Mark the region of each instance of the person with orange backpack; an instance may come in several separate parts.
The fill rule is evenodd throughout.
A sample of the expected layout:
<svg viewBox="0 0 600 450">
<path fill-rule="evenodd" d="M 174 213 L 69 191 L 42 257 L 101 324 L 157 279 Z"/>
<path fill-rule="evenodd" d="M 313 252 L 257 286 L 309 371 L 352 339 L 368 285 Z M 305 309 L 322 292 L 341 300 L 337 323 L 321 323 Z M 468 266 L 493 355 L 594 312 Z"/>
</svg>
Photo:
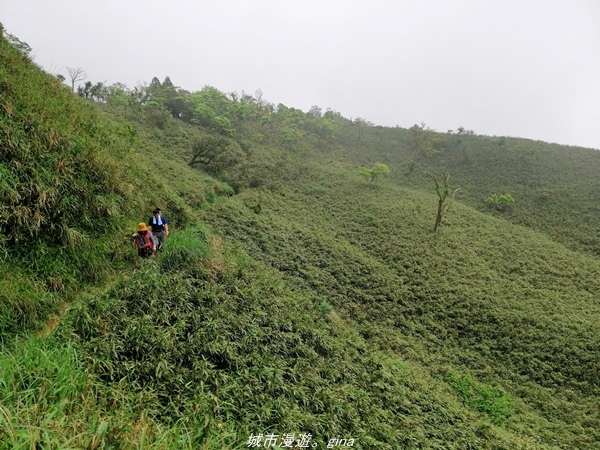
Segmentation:
<svg viewBox="0 0 600 450">
<path fill-rule="evenodd" d="M 156 250 L 157 244 L 156 239 L 145 223 L 141 222 L 138 225 L 138 231 L 132 235 L 132 246 L 137 247 L 138 249 L 138 254 L 140 257 L 145 259 L 151 257 Z"/>
</svg>

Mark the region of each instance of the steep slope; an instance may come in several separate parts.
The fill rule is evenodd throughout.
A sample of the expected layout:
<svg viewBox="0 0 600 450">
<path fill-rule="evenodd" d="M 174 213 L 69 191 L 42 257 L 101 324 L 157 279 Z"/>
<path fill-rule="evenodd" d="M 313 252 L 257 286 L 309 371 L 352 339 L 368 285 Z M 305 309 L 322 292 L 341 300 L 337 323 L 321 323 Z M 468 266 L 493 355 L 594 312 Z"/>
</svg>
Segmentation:
<svg viewBox="0 0 600 450">
<path fill-rule="evenodd" d="M 441 234 L 431 234 L 437 198 L 387 184 L 376 188 L 338 170 L 316 175 L 317 166 L 305 183 L 281 192 L 245 191 L 234 200 L 210 211 L 205 219 L 223 234 L 244 242 L 253 257 L 269 263 L 293 283 L 312 290 L 346 320 L 352 322 L 369 343 L 395 350 L 402 358 L 425 365 L 434 376 L 444 379 L 454 370 L 494 386 L 502 386 L 519 403 L 518 412 L 506 426 L 531 436 L 548 435 L 547 444 L 555 443 L 563 447 L 591 448 L 599 443 L 595 429 L 599 419 L 596 405 L 599 393 L 597 356 L 600 306 L 596 296 L 600 266 L 596 259 L 575 253 L 535 233 L 477 213 L 456 203 Z M 243 205 L 261 204 L 260 214 Z"/>
<path fill-rule="evenodd" d="M 144 220 L 155 205 L 170 205 L 171 213 L 184 223 L 188 214 L 181 200 L 166 188 L 146 159 L 133 151 L 135 140 L 126 124 L 118 120 L 112 121 L 93 105 L 78 98 L 56 79 L 32 64 L 28 57 L 4 39 L 0 38 L 0 256 L 4 263 L 0 272 L 0 335 L 2 339 L 39 326 L 72 293 L 87 284 L 105 280 L 116 273 L 130 256 L 125 245 L 127 235 L 139 220 Z"/>
<path fill-rule="evenodd" d="M 422 364 L 434 378 L 461 393 L 479 379 L 482 391 L 498 402 L 473 407 L 487 420 L 502 422 L 515 433 L 511 447 L 526 446 L 527 439 L 548 446 L 589 448 L 597 444 L 597 363 L 596 359 L 598 304 L 594 296 L 597 289 L 598 262 L 563 247 L 538 234 L 476 212 L 457 202 L 440 234 L 431 234 L 437 198 L 388 183 L 380 186 L 364 182 L 345 164 L 335 164 L 331 152 L 313 151 L 303 146 L 282 151 L 253 151 L 254 164 L 275 167 L 261 189 L 244 189 L 229 201 L 217 203 L 202 215 L 216 230 L 235 241 L 241 241 L 252 256 L 282 273 L 288 282 L 308 292 L 323 311 L 333 308 L 337 315 L 359 331 L 371 347 L 395 354 L 401 364 Z M 183 124 L 174 125 L 169 134 L 179 133 Z M 181 151 L 170 150 L 185 159 L 185 145 Z M 431 438 L 425 431 L 420 446 Z M 510 393 L 503 397 L 499 387 Z M 176 175 L 169 183 L 178 184 Z"/>
</svg>

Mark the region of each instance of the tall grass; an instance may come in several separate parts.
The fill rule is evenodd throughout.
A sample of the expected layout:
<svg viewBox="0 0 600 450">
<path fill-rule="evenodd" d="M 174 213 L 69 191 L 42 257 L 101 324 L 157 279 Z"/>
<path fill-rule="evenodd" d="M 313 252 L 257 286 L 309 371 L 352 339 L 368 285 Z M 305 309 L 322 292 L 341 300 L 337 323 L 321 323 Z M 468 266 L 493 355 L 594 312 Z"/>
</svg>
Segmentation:
<svg viewBox="0 0 600 450">
<path fill-rule="evenodd" d="M 73 346 L 63 345 L 59 348 L 52 340 L 31 338 L 24 341 L 18 341 L 13 347 L 5 347 L 0 357 L 0 435 L 0 448 L 10 449 L 51 448 L 77 448 L 90 425 L 84 421 L 90 410 L 87 377 L 82 369 Z"/>
<path fill-rule="evenodd" d="M 49 292 L 33 280 L 32 272 L 12 265 L 3 265 L 0 269 L 0 342 L 16 334 L 21 334 L 39 324 L 51 314 L 57 311 L 60 299 L 56 293 Z"/>
<path fill-rule="evenodd" d="M 482 443 L 476 431 L 487 419 L 464 415 L 456 398 L 445 389 L 446 381 L 433 378 L 419 363 L 408 363 L 397 354 L 368 343 L 354 326 L 339 317 L 332 306 L 289 283 L 280 276 L 226 242 L 221 244 L 222 257 L 228 262 L 213 277 L 198 276 L 197 260 L 177 251 L 167 260 L 167 250 L 154 261 L 144 265 L 103 295 L 91 298 L 70 313 L 59 331 L 85 358 L 86 370 L 102 381 L 106 388 L 97 390 L 99 404 L 105 404 L 123 387 L 139 400 L 126 403 L 131 415 L 143 427 L 148 449 L 165 444 L 177 448 L 172 439 L 177 436 L 178 445 L 200 448 L 244 448 L 251 433 L 311 433 L 315 443 L 324 447 L 330 438 L 342 436 L 357 439 L 356 448 L 398 448 L 455 442 L 454 448 L 463 448 L 469 442 Z M 490 429 L 488 439 L 517 448 L 528 438 L 516 438 Z M 198 230 L 193 229 L 168 243 L 172 250 L 197 238 Z M 132 431 L 125 434 L 130 441 L 141 437 Z M 177 271 L 166 262 L 183 262 Z"/>
<path fill-rule="evenodd" d="M 187 270 L 192 271 L 197 270 L 201 270 L 205 267 L 204 263 L 209 255 L 210 249 L 208 243 L 208 230 L 204 227 L 189 227 L 172 234 L 166 241 L 164 248 L 160 255 L 160 264 L 163 269 L 168 272 L 177 272 L 183 270 Z"/>
<path fill-rule="evenodd" d="M 126 244 L 115 236 L 124 236 L 139 216 L 145 217 L 157 203 L 169 208 L 179 224 L 186 224 L 189 210 L 160 180 L 147 158 L 135 152 L 134 142 L 121 132 L 125 125 L 117 120 L 111 120 L 101 111 L 73 94 L 54 77 L 44 72 L 0 36 L 0 211 L 0 258 L 5 264 L 0 274 L 3 301 L 0 307 L 0 337 L 5 340 L 15 333 L 42 327 L 45 318 L 56 310 L 56 305 L 87 284 L 104 281 L 115 274 L 126 259 Z"/>
<path fill-rule="evenodd" d="M 362 183 L 344 174 L 343 169 L 331 166 L 328 174 L 314 175 L 284 195 L 273 195 L 266 191 L 241 192 L 238 197 L 207 212 L 204 217 L 218 232 L 242 241 L 252 256 L 281 271 L 289 282 L 313 291 L 346 320 L 352 320 L 365 337 L 384 348 L 393 348 L 412 361 L 421 361 L 446 380 L 444 364 L 449 362 L 455 371 L 482 383 L 473 387 L 472 409 L 522 436 L 553 435 L 546 444 L 558 439 L 565 448 L 571 445 L 594 448 L 596 416 L 588 417 L 598 394 L 597 366 L 592 349 L 598 345 L 598 306 L 594 299 L 600 266 L 593 258 L 574 253 L 535 233 L 477 213 L 457 202 L 439 236 L 429 233 L 435 217 L 436 197 L 387 184 L 376 190 L 362 190 Z M 319 179 L 328 180 L 330 192 L 315 202 L 310 190 Z M 567 432 L 573 420 L 587 430 L 582 434 Z M 262 214 L 256 214 L 243 205 L 257 202 L 262 205 Z M 510 408 L 524 402 L 526 418 Z M 555 435 L 552 429 L 563 430 Z"/>
<path fill-rule="evenodd" d="M 0 353 L 0 449 L 5 450 L 40 448 L 49 449 L 100 449 L 104 448 L 137 449 L 198 449 L 234 448 L 227 443 L 241 441 L 225 430 L 206 432 L 206 423 L 196 422 L 166 425 L 152 417 L 152 410 L 143 410 L 144 398 L 152 395 L 129 392 L 130 388 L 124 385 L 107 386 L 88 373 L 79 352 L 63 338 L 32 338 L 16 341 Z M 135 406 L 139 401 L 142 406 Z"/>
</svg>

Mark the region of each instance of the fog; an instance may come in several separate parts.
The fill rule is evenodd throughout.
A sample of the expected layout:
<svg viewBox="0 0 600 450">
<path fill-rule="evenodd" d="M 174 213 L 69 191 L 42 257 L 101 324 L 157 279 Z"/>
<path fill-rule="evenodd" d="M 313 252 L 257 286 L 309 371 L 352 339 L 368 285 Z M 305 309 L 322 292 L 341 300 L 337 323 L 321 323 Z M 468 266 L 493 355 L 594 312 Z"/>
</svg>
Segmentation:
<svg viewBox="0 0 600 450">
<path fill-rule="evenodd" d="M 82 67 L 90 82 L 124 82 L 130 87 L 169 76 L 175 85 L 194 92 L 209 84 L 224 92 L 261 90 L 266 101 L 307 110 L 314 105 L 333 109 L 350 118 L 360 117 L 378 125 L 408 127 L 420 122 L 442 132 L 462 126 L 479 134 L 515 136 L 600 149 L 600 2 L 593 0 L 512 0 L 494 1 L 474 0 L 356 1 L 350 0 L 292 1 L 286 0 L 146 1 L 4 0 L 0 7 L 0 19 L 7 31 L 30 45 L 35 62 L 51 73 L 67 75 L 66 67 Z"/>
</svg>

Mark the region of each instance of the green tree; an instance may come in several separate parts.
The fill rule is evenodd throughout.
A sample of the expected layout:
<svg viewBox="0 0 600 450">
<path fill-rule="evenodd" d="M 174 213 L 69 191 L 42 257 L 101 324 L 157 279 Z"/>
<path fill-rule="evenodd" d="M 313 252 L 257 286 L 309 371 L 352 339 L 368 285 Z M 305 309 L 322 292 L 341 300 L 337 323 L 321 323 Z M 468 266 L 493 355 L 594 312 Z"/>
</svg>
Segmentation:
<svg viewBox="0 0 600 450">
<path fill-rule="evenodd" d="M 243 151 L 237 142 L 222 136 L 205 135 L 201 138 L 195 140 L 192 145 L 192 153 L 191 158 L 188 164 L 191 166 L 202 165 L 204 169 L 211 173 L 215 173 L 239 163 L 243 157 Z"/>
<path fill-rule="evenodd" d="M 299 129 L 293 124 L 286 125 L 282 128 L 281 133 L 281 137 L 286 146 L 290 146 L 298 142 L 303 136 L 303 132 Z"/>
<path fill-rule="evenodd" d="M 321 139 L 332 139 L 337 131 L 334 122 L 323 116 L 321 109 L 314 105 L 306 114 L 307 119 L 305 125 L 306 130 L 312 133 Z"/>
<path fill-rule="evenodd" d="M 506 211 L 512 208 L 516 201 L 510 193 L 505 194 L 501 195 L 494 194 L 486 199 L 486 203 L 492 208 L 498 211 Z"/>
<path fill-rule="evenodd" d="M 191 122 L 218 133 L 225 136 L 230 136 L 236 133 L 231 123 L 230 117 L 234 116 L 236 112 L 235 101 L 229 98 L 223 93 L 211 86 L 205 86 L 201 91 L 195 92 L 188 97 L 188 103 L 192 112 Z"/>
<path fill-rule="evenodd" d="M 148 99 L 148 103 L 152 105 L 165 108 L 170 113 L 172 117 L 180 119 L 188 123 L 193 117 L 192 106 L 190 105 L 189 98 L 190 93 L 174 85 L 168 76 L 164 80 L 161 84 L 157 77 L 154 77 L 147 89 Z"/>
<path fill-rule="evenodd" d="M 420 161 L 430 157 L 436 152 L 435 147 L 437 140 L 435 132 L 423 123 L 420 125 L 414 125 L 409 129 L 405 140 L 405 144 L 408 148 L 411 158 L 408 164 L 408 175 L 411 175 Z"/>
<path fill-rule="evenodd" d="M 373 125 L 374 124 L 360 117 L 357 117 L 353 122 L 354 128 L 357 132 L 357 139 L 359 142 L 362 141 L 364 135 L 367 128 L 372 127 Z"/>
<path fill-rule="evenodd" d="M 357 171 L 357 175 L 358 174 L 366 178 L 370 183 L 378 181 L 379 179 L 387 177 L 391 171 L 389 167 L 382 163 L 375 163 L 374 166 L 370 169 L 364 166 L 360 167 Z"/>
<path fill-rule="evenodd" d="M 228 117 L 219 115 L 207 104 L 200 101 L 199 102 L 197 97 L 192 99 L 194 106 L 191 123 L 195 124 L 216 132 L 222 135 L 233 135 L 235 132 Z"/>
<path fill-rule="evenodd" d="M 106 86 L 101 82 L 96 82 L 98 83 L 94 84 L 90 90 L 90 94 L 92 99 L 97 102 L 105 102 L 108 92 Z"/>
<path fill-rule="evenodd" d="M 144 84 L 138 83 L 133 90 L 128 91 L 130 99 L 129 104 L 130 106 L 139 108 L 140 107 L 146 105 L 150 102 L 151 97 L 149 87 L 145 86 Z"/>
<path fill-rule="evenodd" d="M 78 86 L 77 91 L 78 95 L 86 99 L 93 100 L 97 102 L 104 102 L 108 95 L 108 91 L 102 82 L 98 82 L 94 85 L 91 81 L 87 81 L 82 85 Z"/>
<path fill-rule="evenodd" d="M 107 87 L 106 88 L 106 100 L 107 104 L 121 106 L 125 107 L 128 106 L 130 97 L 129 93 L 125 84 L 121 83 L 116 83 Z"/>
<path fill-rule="evenodd" d="M 77 91 L 78 95 L 86 99 L 90 98 L 90 92 L 92 87 L 92 83 L 91 81 L 87 81 L 82 85 L 78 86 Z"/>
</svg>

